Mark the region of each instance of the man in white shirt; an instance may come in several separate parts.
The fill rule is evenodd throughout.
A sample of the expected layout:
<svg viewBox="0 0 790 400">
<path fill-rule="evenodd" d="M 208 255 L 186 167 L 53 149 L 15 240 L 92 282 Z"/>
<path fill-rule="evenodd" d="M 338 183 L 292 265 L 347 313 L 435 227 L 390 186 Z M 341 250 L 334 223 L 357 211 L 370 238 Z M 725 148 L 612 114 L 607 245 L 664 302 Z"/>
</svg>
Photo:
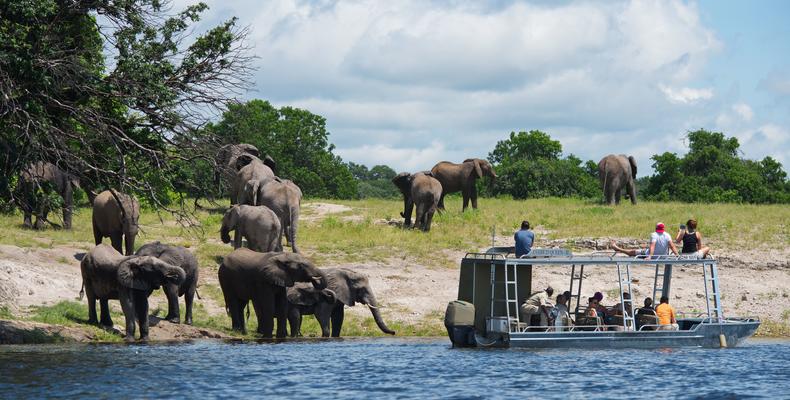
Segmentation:
<svg viewBox="0 0 790 400">
<path fill-rule="evenodd" d="M 677 249 L 670 235 L 666 232 L 664 223 L 658 222 L 656 225 L 655 232 L 651 233 L 649 248 L 635 249 L 624 249 L 617 246 L 614 241 L 611 243 L 611 247 L 617 252 L 623 253 L 632 257 L 639 256 L 649 256 L 646 258 L 651 258 L 654 256 L 661 256 L 668 255 L 670 250 L 674 255 L 678 255 Z"/>
</svg>

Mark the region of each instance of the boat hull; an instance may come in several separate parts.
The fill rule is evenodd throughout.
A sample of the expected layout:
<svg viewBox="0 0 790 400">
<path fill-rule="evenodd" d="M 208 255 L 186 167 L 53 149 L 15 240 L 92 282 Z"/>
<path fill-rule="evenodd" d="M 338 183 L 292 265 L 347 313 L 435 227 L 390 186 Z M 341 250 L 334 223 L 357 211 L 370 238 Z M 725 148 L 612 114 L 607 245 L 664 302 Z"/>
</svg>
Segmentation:
<svg viewBox="0 0 790 400">
<path fill-rule="evenodd" d="M 688 330 L 666 331 L 585 331 L 559 332 L 534 332 L 512 333 L 495 338 L 477 338 L 477 345 L 487 347 L 493 346 L 502 347 L 525 348 L 575 348 L 598 349 L 625 348 L 648 348 L 703 347 L 708 348 L 735 347 L 741 344 L 744 340 L 753 335 L 761 322 L 752 320 L 729 320 L 723 323 L 715 323 L 703 322 L 695 324 L 693 328 Z"/>
</svg>

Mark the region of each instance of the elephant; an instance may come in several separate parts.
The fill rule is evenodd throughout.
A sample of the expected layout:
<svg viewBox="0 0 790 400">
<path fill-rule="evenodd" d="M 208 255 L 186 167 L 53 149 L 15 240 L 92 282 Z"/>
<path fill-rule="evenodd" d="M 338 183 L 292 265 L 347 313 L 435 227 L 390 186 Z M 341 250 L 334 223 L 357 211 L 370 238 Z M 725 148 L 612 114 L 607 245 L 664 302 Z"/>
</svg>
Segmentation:
<svg viewBox="0 0 790 400">
<path fill-rule="evenodd" d="M 608 205 L 620 204 L 621 195 L 622 188 L 626 188 L 632 204 L 637 204 L 635 179 L 637 174 L 637 165 L 633 156 L 619 155 L 609 154 L 598 162 L 599 177 L 605 201 Z"/>
<path fill-rule="evenodd" d="M 405 173 L 400 173 L 391 180 L 399 189 L 403 195 L 404 201 L 404 211 L 400 213 L 404 220 L 404 227 L 411 226 L 411 216 L 413 208 L 416 206 L 416 215 L 415 224 L 422 230 L 428 232 L 430 229 L 433 216 L 437 209 L 439 200 L 442 193 L 442 186 L 438 180 L 433 177 L 431 172 L 426 171 L 413 174 Z"/>
<path fill-rule="evenodd" d="M 149 331 L 148 316 L 148 298 L 153 290 L 163 285 L 179 285 L 185 280 L 185 273 L 183 269 L 151 256 L 124 256 L 110 245 L 100 244 L 85 255 L 81 262 L 81 271 L 83 282 L 83 293 L 87 295 L 89 311 L 88 323 L 112 327 L 108 300 L 113 299 L 120 300 L 126 323 L 126 331 L 125 340 L 130 341 L 134 340 L 135 322 L 139 323 L 140 339 L 147 340 Z M 100 300 L 101 312 L 101 320 L 96 319 L 96 299 Z"/>
<path fill-rule="evenodd" d="M 184 296 L 185 304 L 185 322 L 188 326 L 192 324 L 192 309 L 194 297 L 197 291 L 197 286 L 199 278 L 198 262 L 193 254 L 184 247 L 169 245 L 156 241 L 142 246 L 135 254 L 139 256 L 153 256 L 169 264 L 179 267 L 185 271 L 185 278 L 180 284 L 168 283 L 163 285 L 163 289 L 168 301 L 168 312 L 165 319 L 174 323 L 180 323 L 180 311 L 177 297 Z"/>
<path fill-rule="evenodd" d="M 265 206 L 234 205 L 227 210 L 223 218 L 220 232 L 221 240 L 225 243 L 231 243 L 229 232 L 234 231 L 233 245 L 235 249 L 242 246 L 242 237 L 246 237 L 248 246 L 252 250 L 261 252 L 282 251 L 282 230 L 279 218 L 272 210 Z"/>
<path fill-rule="evenodd" d="M 267 182 L 275 177 L 273 160 L 270 164 L 255 157 L 248 155 L 242 155 L 237 158 L 237 165 L 238 171 L 235 175 L 232 181 L 231 195 L 231 205 L 236 204 L 246 204 L 239 199 L 243 196 L 245 187 L 248 181 L 252 180 L 256 180 L 262 183 Z"/>
<path fill-rule="evenodd" d="M 282 230 L 294 252 L 299 252 L 296 242 L 296 238 L 298 229 L 298 221 L 302 196 L 301 189 L 290 180 L 277 178 L 263 182 L 256 180 L 250 180 L 245 187 L 244 193 L 240 198 L 248 204 L 261 205 L 268 207 L 278 216 Z"/>
<path fill-rule="evenodd" d="M 471 199 L 472 207 L 477 210 L 477 195 L 476 180 L 485 176 L 491 177 L 491 184 L 497 177 L 490 163 L 486 160 L 474 158 L 464 160 L 462 164 L 457 164 L 446 161 L 442 161 L 436 164 L 431 170 L 433 177 L 439 181 L 442 187 L 442 192 L 438 207 L 443 210 L 444 208 L 444 198 L 446 194 L 461 191 L 463 198 L 463 206 L 462 211 L 466 210 Z"/>
<path fill-rule="evenodd" d="M 46 194 L 54 189 L 63 199 L 62 211 L 63 215 L 63 228 L 68 230 L 72 228 L 73 196 L 74 188 L 80 188 L 80 182 L 79 178 L 64 171 L 52 163 L 40 161 L 31 164 L 19 174 L 19 189 L 21 193 L 19 202 L 24 214 L 24 226 L 28 228 L 42 229 L 50 210 L 46 200 L 36 198 L 36 193 L 39 186 Z M 31 221 L 33 212 L 36 216 L 35 226 Z"/>
<path fill-rule="evenodd" d="M 321 327 L 323 337 L 330 337 L 330 320 L 331 322 L 331 336 L 339 338 L 344 318 L 344 306 L 352 307 L 357 302 L 367 305 L 370 310 L 379 329 L 387 334 L 394 335 L 395 331 L 388 328 L 381 317 L 378 303 L 373 293 L 367 276 L 348 268 L 324 269 L 327 280 L 327 288 L 334 295 L 334 299 L 327 293 L 318 288 L 297 284 L 287 289 L 287 298 L 289 303 L 288 316 L 292 338 L 301 335 L 300 328 L 303 315 L 314 314 Z"/>
<path fill-rule="evenodd" d="M 229 182 L 233 179 L 237 171 L 236 164 L 238 157 L 244 154 L 248 154 L 256 157 L 260 157 L 260 151 L 254 145 L 243 143 L 238 144 L 227 144 L 219 148 L 215 161 L 214 181 L 216 186 L 219 187 L 222 178 Z"/>
<path fill-rule="evenodd" d="M 224 257 L 218 271 L 218 275 L 227 310 L 231 317 L 233 329 L 246 333 L 246 329 L 243 310 L 251 300 L 258 320 L 257 333 L 268 338 L 272 337 L 274 318 L 278 318 L 276 336 L 282 338 L 287 336 L 286 318 L 287 310 L 286 288 L 292 286 L 297 282 L 311 282 L 316 289 L 322 290 L 327 287 L 327 278 L 323 271 L 316 267 L 305 257 L 297 253 L 272 252 L 262 253 L 240 247 Z"/>
<path fill-rule="evenodd" d="M 122 239 L 125 240 L 126 255 L 133 255 L 135 238 L 139 230 L 138 220 L 140 213 L 139 203 L 135 197 L 110 189 L 99 193 L 93 201 L 93 213 L 92 217 L 93 231 L 96 245 L 101 244 L 104 237 L 110 237 L 112 245 L 118 252 L 122 252 Z"/>
</svg>

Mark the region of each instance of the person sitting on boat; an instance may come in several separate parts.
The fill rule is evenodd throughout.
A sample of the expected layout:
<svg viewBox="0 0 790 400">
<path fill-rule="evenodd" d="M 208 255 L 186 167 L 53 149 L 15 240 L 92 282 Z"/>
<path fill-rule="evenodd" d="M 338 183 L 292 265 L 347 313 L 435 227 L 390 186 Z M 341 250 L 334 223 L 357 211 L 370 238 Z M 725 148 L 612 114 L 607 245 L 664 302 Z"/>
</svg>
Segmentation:
<svg viewBox="0 0 790 400">
<path fill-rule="evenodd" d="M 523 220 L 521 224 L 521 229 L 514 234 L 515 246 L 515 254 L 517 258 L 518 258 L 529 253 L 534 242 L 535 235 L 530 229 L 530 224 L 527 220 Z"/>
<path fill-rule="evenodd" d="M 652 298 L 648 297 L 644 299 L 644 306 L 640 308 L 636 311 L 636 321 L 637 329 L 644 330 L 655 330 L 655 326 L 645 326 L 644 328 L 640 328 L 644 325 L 656 325 L 658 322 L 658 318 L 654 309 L 652 306 L 653 302 Z"/>
<path fill-rule="evenodd" d="M 683 245 L 681 250 L 681 254 L 686 255 L 692 255 L 696 258 L 701 259 L 706 258 L 711 248 L 703 246 L 701 233 L 697 229 L 697 221 L 694 219 L 689 219 L 685 225 L 680 225 L 680 229 L 675 240 L 678 244 L 682 242 Z"/>
<path fill-rule="evenodd" d="M 662 296 L 660 300 L 660 304 L 657 306 L 655 311 L 657 315 L 659 320 L 660 330 L 677 330 L 678 326 L 677 321 L 675 315 L 675 311 L 673 307 L 669 304 L 669 300 L 667 296 Z"/>
<path fill-rule="evenodd" d="M 655 311 L 653 307 L 652 306 L 653 302 L 652 298 L 648 297 L 644 299 L 644 306 L 638 309 L 636 313 L 638 315 L 644 315 L 642 314 L 651 315 L 655 315 Z"/>
<path fill-rule="evenodd" d="M 551 309 L 550 316 L 556 331 L 562 331 L 562 328 L 570 325 L 570 318 L 568 310 L 564 293 L 557 296 L 555 306 Z"/>
<path fill-rule="evenodd" d="M 623 295 L 623 299 L 624 299 L 622 303 L 618 303 L 614 306 L 608 309 L 606 313 L 609 316 L 622 316 L 623 307 L 625 309 L 625 313 L 629 316 L 631 311 L 630 308 L 631 306 L 630 293 L 624 291 Z M 624 302 L 624 307 L 623 305 Z"/>
<path fill-rule="evenodd" d="M 597 316 L 603 319 L 604 318 L 607 311 L 607 309 L 602 303 L 603 298 L 603 294 L 600 292 L 595 292 L 593 296 L 593 299 L 595 299 L 595 309 L 597 313 Z"/>
<path fill-rule="evenodd" d="M 550 316 L 549 313 L 554 306 L 550 303 L 550 298 L 553 294 L 553 288 L 550 286 L 544 290 L 534 294 L 526 300 L 524 304 L 522 304 L 521 309 L 524 320 L 529 325 L 531 325 L 531 319 L 533 315 L 540 315 L 540 326 L 548 326 Z"/>
<path fill-rule="evenodd" d="M 661 256 L 668 255 L 670 251 L 677 256 L 678 252 L 677 249 L 670 235 L 665 232 L 665 226 L 661 221 L 656 224 L 655 232 L 652 233 L 650 239 L 650 244 L 648 248 L 634 249 L 626 249 L 618 247 L 614 241 L 611 242 L 611 248 L 617 252 L 623 253 L 631 257 L 644 256 L 651 258 L 654 256 Z"/>
<path fill-rule="evenodd" d="M 570 309 L 570 304 L 572 296 L 570 291 L 566 291 L 562 294 L 565 300 L 564 305 L 565 303 L 566 309 Z"/>
</svg>

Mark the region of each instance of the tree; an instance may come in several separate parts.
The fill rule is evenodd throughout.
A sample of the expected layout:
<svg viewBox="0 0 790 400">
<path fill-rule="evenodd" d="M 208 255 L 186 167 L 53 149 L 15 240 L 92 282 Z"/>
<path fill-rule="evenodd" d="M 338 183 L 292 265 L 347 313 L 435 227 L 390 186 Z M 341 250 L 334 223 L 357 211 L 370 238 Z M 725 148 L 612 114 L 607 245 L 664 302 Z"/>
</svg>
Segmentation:
<svg viewBox="0 0 790 400">
<path fill-rule="evenodd" d="M 553 196 L 593 197 L 599 194 L 597 179 L 597 165 L 591 161 L 584 162 L 571 154 L 562 160 L 562 147 L 559 141 L 554 140 L 544 132 L 534 130 L 529 132 L 511 133 L 508 139 L 498 142 L 488 158 L 495 168 L 498 175 L 497 183 L 494 190 L 496 194 L 504 193 L 520 199 Z"/>
<path fill-rule="evenodd" d="M 173 190 L 177 162 L 208 158 L 217 145 L 211 136 L 199 135 L 198 128 L 206 123 L 214 111 L 220 110 L 246 85 L 250 58 L 243 43 L 247 30 L 237 28 L 234 17 L 196 37 L 193 26 L 207 6 L 201 2 L 175 14 L 168 14 L 168 2 L 160 0 L 56 0 L 14 1 L 2 0 L 0 4 L 0 148 L 4 150 L 2 164 L 4 176 L 14 176 L 31 161 L 42 160 L 53 162 L 63 169 L 81 176 L 83 184 L 97 188 L 108 187 L 136 193 L 155 206 L 166 206 Z M 0 187 L 0 194 L 8 196 L 11 191 Z"/>
<path fill-rule="evenodd" d="M 400 196 L 400 193 L 396 186 L 391 181 L 397 174 L 393 169 L 385 165 L 377 165 L 368 170 L 367 166 L 349 162 L 348 167 L 352 174 L 358 182 L 358 189 L 357 198 L 396 198 Z"/>
<path fill-rule="evenodd" d="M 302 190 L 305 196 L 349 199 L 357 196 L 357 183 L 348 167 L 341 158 L 333 154 L 335 146 L 328 141 L 329 134 L 325 126 L 325 118 L 305 110 L 292 107 L 276 108 L 266 101 L 256 99 L 245 103 L 230 104 L 220 121 L 206 127 L 209 136 L 215 136 L 224 143 L 248 143 L 254 145 L 262 152 L 272 157 L 277 164 L 277 175 L 293 180 Z"/>
<path fill-rule="evenodd" d="M 762 203 L 790 203 L 790 185 L 780 163 L 769 157 L 758 162 L 739 158 L 739 144 L 737 138 L 728 138 L 723 134 L 702 129 L 688 133 L 689 151 L 685 156 L 681 157 L 669 152 L 653 156 L 655 174 L 648 178 L 645 194 L 650 198 L 664 200 L 671 199 L 690 202 L 739 202 Z"/>
</svg>

